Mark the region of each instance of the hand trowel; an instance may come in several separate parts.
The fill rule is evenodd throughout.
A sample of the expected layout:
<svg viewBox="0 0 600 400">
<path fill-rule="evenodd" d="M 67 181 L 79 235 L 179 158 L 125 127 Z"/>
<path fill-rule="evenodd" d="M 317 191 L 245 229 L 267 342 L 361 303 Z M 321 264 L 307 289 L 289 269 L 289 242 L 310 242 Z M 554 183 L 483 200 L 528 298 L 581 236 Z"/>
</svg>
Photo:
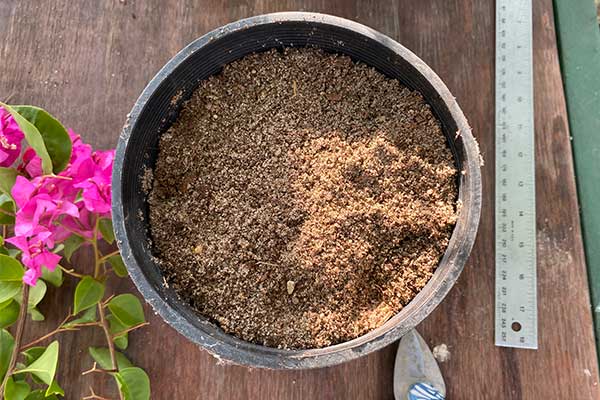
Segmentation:
<svg viewBox="0 0 600 400">
<path fill-rule="evenodd" d="M 399 343 L 394 370 L 394 395 L 396 400 L 444 400 L 445 396 L 446 390 L 443 378 L 437 362 L 428 346 L 420 335 L 413 329 L 403 336 Z"/>
</svg>

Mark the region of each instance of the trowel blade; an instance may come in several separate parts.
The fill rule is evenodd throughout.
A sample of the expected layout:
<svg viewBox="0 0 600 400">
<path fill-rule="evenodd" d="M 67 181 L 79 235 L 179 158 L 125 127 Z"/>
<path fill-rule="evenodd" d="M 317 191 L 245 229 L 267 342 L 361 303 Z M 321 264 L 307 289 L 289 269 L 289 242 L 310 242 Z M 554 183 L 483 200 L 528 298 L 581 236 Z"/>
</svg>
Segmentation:
<svg viewBox="0 0 600 400">
<path fill-rule="evenodd" d="M 417 383 L 422 383 L 430 385 L 434 388 L 443 396 L 445 396 L 446 390 L 443 378 L 438 365 L 431 351 L 428 346 L 419 334 L 413 329 L 403 336 L 399 343 L 394 370 L 394 395 L 396 400 L 407 400 L 409 391 L 412 386 Z"/>
</svg>

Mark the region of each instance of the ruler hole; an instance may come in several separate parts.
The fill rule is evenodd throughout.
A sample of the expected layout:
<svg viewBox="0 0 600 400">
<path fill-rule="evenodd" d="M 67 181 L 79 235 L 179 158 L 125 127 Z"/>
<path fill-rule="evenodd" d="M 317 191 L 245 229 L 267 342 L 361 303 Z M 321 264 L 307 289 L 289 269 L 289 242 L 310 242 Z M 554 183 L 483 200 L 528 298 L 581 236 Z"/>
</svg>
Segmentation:
<svg viewBox="0 0 600 400">
<path fill-rule="evenodd" d="M 511 325 L 512 330 L 516 332 L 519 332 L 522 328 L 521 324 L 520 323 L 515 321 Z"/>
</svg>

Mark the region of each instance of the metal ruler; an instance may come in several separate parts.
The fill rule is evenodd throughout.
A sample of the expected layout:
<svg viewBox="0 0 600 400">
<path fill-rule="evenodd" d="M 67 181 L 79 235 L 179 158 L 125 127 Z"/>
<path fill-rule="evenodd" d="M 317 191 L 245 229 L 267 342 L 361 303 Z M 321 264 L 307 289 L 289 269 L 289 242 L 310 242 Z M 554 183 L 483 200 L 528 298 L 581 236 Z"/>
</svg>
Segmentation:
<svg viewBox="0 0 600 400">
<path fill-rule="evenodd" d="M 496 150 L 495 209 L 495 255 L 496 281 L 495 342 L 497 346 L 537 349 L 536 236 L 534 134 L 532 27 L 532 0 L 496 0 L 496 57 L 495 146 Z"/>
</svg>

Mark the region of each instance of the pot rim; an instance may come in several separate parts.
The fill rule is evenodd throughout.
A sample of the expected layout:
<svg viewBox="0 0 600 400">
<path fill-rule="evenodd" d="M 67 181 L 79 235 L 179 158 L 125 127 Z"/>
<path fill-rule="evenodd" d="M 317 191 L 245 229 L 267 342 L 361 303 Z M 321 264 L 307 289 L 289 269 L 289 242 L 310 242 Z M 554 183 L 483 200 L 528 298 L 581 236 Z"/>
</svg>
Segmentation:
<svg viewBox="0 0 600 400">
<path fill-rule="evenodd" d="M 306 12 L 283 12 L 255 16 L 230 23 L 214 30 L 193 41 L 173 57 L 151 80 L 135 103 L 120 136 L 116 152 L 112 179 L 114 228 L 119 248 L 132 280 L 145 299 L 166 322 L 188 339 L 207 350 L 223 363 L 231 362 L 252 367 L 302 369 L 330 366 L 351 360 L 384 347 L 398 339 L 424 319 L 441 302 L 460 275 L 475 240 L 481 211 L 481 180 L 478 148 L 466 119 L 453 96 L 437 74 L 411 51 L 387 36 L 359 23 L 331 15 Z M 470 207 L 463 207 L 460 213 L 467 213 L 465 234 L 458 238 L 455 234 L 460 218 L 453 232 L 448 248 L 453 245 L 460 249 L 450 256 L 446 251 L 431 279 L 409 304 L 383 325 L 355 339 L 324 348 L 300 350 L 285 350 L 258 345 L 247 342 L 225 333 L 215 326 L 215 332 L 208 332 L 195 325 L 170 304 L 164 298 L 148 279 L 133 255 L 125 223 L 125 213 L 122 201 L 122 173 L 126 150 L 133 130 L 146 104 L 164 81 L 169 79 L 171 72 L 195 52 L 207 44 L 226 35 L 260 25 L 289 22 L 309 22 L 333 26 L 351 31 L 381 43 L 412 65 L 432 86 L 445 104 L 459 130 L 464 149 L 463 170 L 471 177 L 458 189 L 469 197 Z M 433 283 L 432 290 L 424 290 Z"/>
</svg>

